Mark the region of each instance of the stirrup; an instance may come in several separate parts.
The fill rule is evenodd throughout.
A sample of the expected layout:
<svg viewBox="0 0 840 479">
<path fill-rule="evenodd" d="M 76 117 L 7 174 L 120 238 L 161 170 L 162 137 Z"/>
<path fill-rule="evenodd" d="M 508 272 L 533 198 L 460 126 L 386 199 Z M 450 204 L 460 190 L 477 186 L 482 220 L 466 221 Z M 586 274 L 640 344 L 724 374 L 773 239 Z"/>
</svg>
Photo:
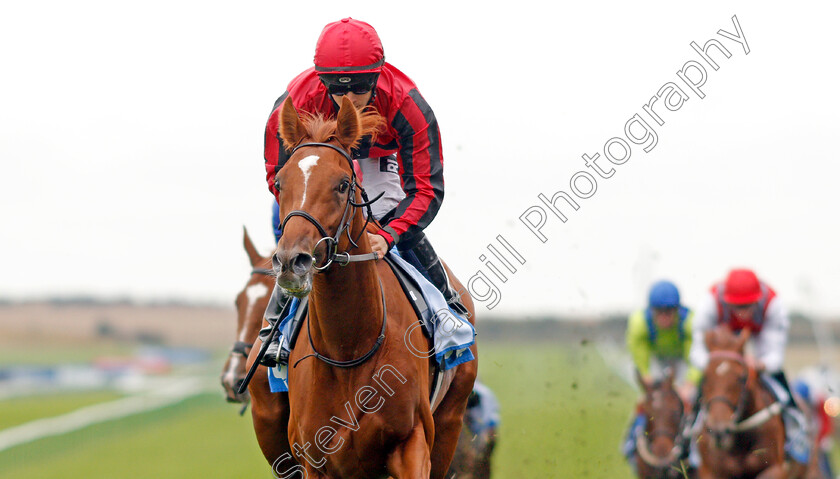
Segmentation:
<svg viewBox="0 0 840 479">
<path fill-rule="evenodd" d="M 289 352 L 281 348 L 280 345 L 279 339 L 275 339 L 268 347 L 265 354 L 261 359 L 260 364 L 270 368 L 276 367 L 279 365 L 288 365 L 289 357 Z"/>
<path fill-rule="evenodd" d="M 444 298 L 450 308 L 458 314 L 466 319 L 471 315 L 461 300 L 460 294 L 457 293 L 451 286 L 452 285 L 447 284 L 447 294 L 444 294 Z"/>
<path fill-rule="evenodd" d="M 454 298 L 450 301 L 447 301 L 448 306 L 454 311 L 458 314 L 466 319 L 470 316 L 470 314 L 466 307 L 463 304 L 459 298 Z"/>
</svg>

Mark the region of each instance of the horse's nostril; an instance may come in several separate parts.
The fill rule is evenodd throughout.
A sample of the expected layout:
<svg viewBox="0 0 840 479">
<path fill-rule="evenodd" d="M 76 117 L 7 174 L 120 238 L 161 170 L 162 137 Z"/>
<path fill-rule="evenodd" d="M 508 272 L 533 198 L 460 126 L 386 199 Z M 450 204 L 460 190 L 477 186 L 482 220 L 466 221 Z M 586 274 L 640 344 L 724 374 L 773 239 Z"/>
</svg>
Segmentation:
<svg viewBox="0 0 840 479">
<path fill-rule="evenodd" d="M 301 253 L 295 256 L 291 262 L 291 268 L 293 272 L 297 275 L 301 276 L 309 272 L 312 267 L 314 263 L 314 259 L 311 254 Z"/>
</svg>

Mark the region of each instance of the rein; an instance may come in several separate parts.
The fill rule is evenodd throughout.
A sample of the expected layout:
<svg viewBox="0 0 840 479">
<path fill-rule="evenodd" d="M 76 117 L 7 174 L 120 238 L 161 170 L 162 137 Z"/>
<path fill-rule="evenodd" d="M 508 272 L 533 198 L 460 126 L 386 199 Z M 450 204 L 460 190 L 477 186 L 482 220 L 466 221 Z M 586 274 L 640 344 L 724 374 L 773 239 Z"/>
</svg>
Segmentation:
<svg viewBox="0 0 840 479">
<path fill-rule="evenodd" d="M 667 435 L 672 431 L 666 431 L 662 429 L 655 429 L 649 434 L 644 431 L 637 436 L 637 451 L 641 459 L 648 465 L 655 468 L 662 469 L 675 465 L 684 452 L 683 445 L 682 447 L 686 420 L 683 401 L 675 391 L 671 393 L 676 396 L 680 407 L 678 414 L 680 419 L 673 439 L 674 444 L 667 456 L 663 457 L 658 456 L 651 451 L 649 446 L 648 437 L 653 438 L 659 435 Z"/>
<path fill-rule="evenodd" d="M 347 161 L 351 170 L 351 182 L 349 187 L 347 200 L 341 220 L 334 236 L 330 236 L 320 222 L 306 211 L 294 210 L 288 213 L 282 222 L 281 235 L 285 232 L 285 225 L 292 217 L 300 217 L 311 223 L 323 237 L 316 244 L 314 250 L 324 241 L 327 250 L 325 262 L 322 266 L 312 265 L 317 272 L 325 271 L 334 263 L 344 267 L 350 263 L 377 260 L 381 257 L 375 252 L 353 255 L 348 252 L 337 252 L 340 236 L 345 233 L 351 245 L 350 249 L 359 247 L 357 243 L 366 230 L 373 217 L 371 205 L 384 195 L 384 191 L 372 200 L 368 200 L 365 190 L 358 184 L 352 158 L 347 151 L 332 144 L 319 142 L 311 142 L 298 145 L 292 150 L 292 154 L 303 147 L 327 147 L 339 152 Z M 307 316 L 307 327 L 310 346 L 314 352 L 299 359 L 292 367 L 296 367 L 303 359 L 314 357 L 331 366 L 342 368 L 351 368 L 362 364 L 372 357 L 384 342 L 387 319 L 387 312 L 384 293 L 380 279 L 379 285 L 382 301 L 383 312 L 381 329 L 374 345 L 367 353 L 355 359 L 344 361 L 335 360 L 321 354 L 316 350 L 311 333 L 311 322 Z M 365 223 L 358 235 L 354 239 L 350 230 L 352 219 L 355 215 L 356 208 L 365 208 L 367 213 Z M 353 200 L 357 187 L 363 200 L 360 204 Z"/>
<path fill-rule="evenodd" d="M 745 412 L 748 395 L 747 383 L 749 382 L 750 373 L 750 369 L 742 355 L 732 351 L 714 351 L 710 353 L 710 358 L 717 358 L 728 359 L 736 361 L 745 367 L 748 372 L 739 378 L 740 390 L 738 404 L 736 405 L 723 396 L 714 396 L 707 401 L 703 409 L 707 411 L 708 405 L 715 401 L 725 402 L 733 411 L 733 417 L 737 419 L 741 417 Z M 783 406 L 779 401 L 775 401 L 757 412 L 742 420 L 735 422 L 729 430 L 732 432 L 745 432 L 760 427 L 783 410 Z"/>
<path fill-rule="evenodd" d="M 301 361 L 310 357 L 314 357 L 332 366 L 343 368 L 351 368 L 362 364 L 372 357 L 382 344 L 384 342 L 387 319 L 387 312 L 384 292 L 380 280 L 379 285 L 382 298 L 382 305 L 383 309 L 381 330 L 373 347 L 367 353 L 360 357 L 352 360 L 342 361 L 332 359 L 321 354 L 316 349 L 312 338 L 311 329 L 311 321 L 306 317 L 309 342 L 314 353 L 305 356 L 296 361 L 293 367 L 296 367 Z"/>
<path fill-rule="evenodd" d="M 637 440 L 637 451 L 639 456 L 647 465 L 661 469 L 669 467 L 676 464 L 677 461 L 683 452 L 683 448 L 680 442 L 676 442 L 667 456 L 663 457 L 660 457 L 652 453 L 649 448 L 647 437 L 643 434 L 640 434 Z"/>
</svg>

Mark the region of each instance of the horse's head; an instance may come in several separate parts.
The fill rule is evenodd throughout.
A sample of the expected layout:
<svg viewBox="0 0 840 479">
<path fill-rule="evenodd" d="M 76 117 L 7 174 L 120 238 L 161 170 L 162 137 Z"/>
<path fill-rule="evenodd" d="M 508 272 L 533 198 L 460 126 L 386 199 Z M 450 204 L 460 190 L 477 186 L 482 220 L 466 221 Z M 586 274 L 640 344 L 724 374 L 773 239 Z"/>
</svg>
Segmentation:
<svg viewBox="0 0 840 479">
<path fill-rule="evenodd" d="M 749 330 L 743 330 L 736 336 L 728 326 L 722 325 L 707 332 L 704 339 L 709 351 L 709 361 L 704 373 L 704 378 L 701 391 L 701 405 L 703 409 L 706 429 L 719 449 L 728 450 L 734 445 L 733 434 L 736 430 L 736 424 L 744 413 L 747 406 L 748 392 L 747 394 L 748 383 L 753 373 L 744 356 L 744 348 L 749 336 Z"/>
<path fill-rule="evenodd" d="M 246 230 L 244 230 L 244 244 L 252 269 L 247 283 L 237 296 L 235 302 L 237 313 L 237 333 L 233 348 L 225 363 L 221 377 L 221 382 L 226 394 L 226 399 L 230 402 L 249 402 L 249 394 L 247 390 L 242 394 L 238 393 L 239 388 L 246 375 L 246 364 L 248 355 L 262 325 L 264 313 L 273 288 L 274 278 L 270 268 L 271 262 L 270 258 L 261 256 L 256 250 Z"/>
<path fill-rule="evenodd" d="M 327 268 L 338 252 L 344 252 L 357 245 L 362 251 L 369 248 L 364 232 L 363 215 L 358 207 L 363 201 L 349 152 L 366 135 L 374 135 L 384 121 L 376 112 L 358 112 L 349 99 L 344 96 L 336 120 L 328 120 L 319 116 L 299 115 L 291 101 L 286 101 L 281 112 L 279 132 L 286 149 L 292 151 L 290 158 L 274 178 L 282 220 L 282 234 L 272 261 L 278 285 L 293 296 L 301 297 L 310 293 L 314 271 Z"/>
<path fill-rule="evenodd" d="M 684 403 L 674 387 L 674 369 L 668 369 L 667 375 L 663 378 L 649 383 L 642 379 L 638 371 L 636 373 L 637 380 L 643 389 L 645 397 L 642 403 L 642 410 L 647 419 L 645 432 L 640 439 L 638 450 L 643 461 L 653 468 L 660 469 L 669 469 L 676 464 L 682 451 L 681 436 L 683 427 Z"/>
</svg>

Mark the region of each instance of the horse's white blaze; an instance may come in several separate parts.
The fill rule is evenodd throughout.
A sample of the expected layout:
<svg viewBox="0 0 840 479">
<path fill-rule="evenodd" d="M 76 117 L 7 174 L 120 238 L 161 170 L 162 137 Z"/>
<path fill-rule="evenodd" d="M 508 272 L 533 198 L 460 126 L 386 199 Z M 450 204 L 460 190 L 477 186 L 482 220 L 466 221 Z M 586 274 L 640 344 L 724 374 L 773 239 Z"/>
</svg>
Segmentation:
<svg viewBox="0 0 840 479">
<path fill-rule="evenodd" d="M 227 371 L 225 371 L 223 379 L 223 383 L 233 390 L 234 386 L 235 374 L 236 369 L 239 365 L 239 356 L 237 353 L 231 360 L 228 367 Z"/>
<path fill-rule="evenodd" d="M 722 376 L 723 375 L 729 370 L 730 366 L 728 361 L 723 361 L 715 370 L 715 371 L 718 376 Z"/>
<path fill-rule="evenodd" d="M 261 283 L 257 283 L 247 287 L 245 291 L 248 299 L 248 309 L 247 313 L 250 313 L 250 311 L 258 300 L 265 296 L 268 292 L 268 288 L 265 284 Z M 240 340 L 245 341 L 241 337 Z"/>
<path fill-rule="evenodd" d="M 245 313 L 246 322 L 253 312 L 257 302 L 268 294 L 269 290 L 268 286 L 262 283 L 256 283 L 245 288 L 245 292 L 248 302 Z M 224 382 L 232 387 L 238 370 L 243 367 L 244 357 L 235 352 L 230 359 L 228 368 L 224 374 Z M 239 331 L 238 340 L 242 342 L 247 342 L 247 328 L 244 327 Z"/>
<path fill-rule="evenodd" d="M 307 187 L 308 179 L 311 173 L 311 168 L 315 166 L 319 160 L 319 156 L 315 155 L 311 155 L 302 159 L 298 164 L 299 167 L 303 173 L 304 179 L 304 188 L 301 202 L 300 207 L 302 209 L 304 205 L 306 198 Z"/>
</svg>

